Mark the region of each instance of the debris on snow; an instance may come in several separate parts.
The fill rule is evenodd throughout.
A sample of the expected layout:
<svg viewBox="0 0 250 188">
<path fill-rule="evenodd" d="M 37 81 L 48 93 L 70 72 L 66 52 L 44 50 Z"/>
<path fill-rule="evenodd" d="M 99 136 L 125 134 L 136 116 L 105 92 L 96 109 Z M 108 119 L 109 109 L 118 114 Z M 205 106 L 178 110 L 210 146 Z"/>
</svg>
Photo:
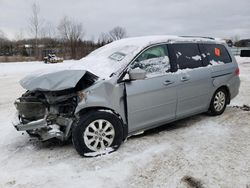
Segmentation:
<svg viewBox="0 0 250 188">
<path fill-rule="evenodd" d="M 184 176 L 181 180 L 187 184 L 189 186 L 191 187 L 189 188 L 204 188 L 204 187 L 201 181 L 191 176 Z"/>
<path fill-rule="evenodd" d="M 236 108 L 243 110 L 244 111 L 250 111 L 250 106 L 249 105 L 245 105 L 245 104 L 242 106 L 240 106 L 236 105 L 231 107 Z"/>
</svg>

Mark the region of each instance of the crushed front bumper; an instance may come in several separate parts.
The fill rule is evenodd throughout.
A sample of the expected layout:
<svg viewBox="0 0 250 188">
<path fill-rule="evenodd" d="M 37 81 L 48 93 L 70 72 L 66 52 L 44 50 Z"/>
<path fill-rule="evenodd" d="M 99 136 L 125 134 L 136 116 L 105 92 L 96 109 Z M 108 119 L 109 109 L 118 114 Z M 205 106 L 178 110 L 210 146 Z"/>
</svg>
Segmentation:
<svg viewBox="0 0 250 188">
<path fill-rule="evenodd" d="M 73 120 L 69 119 L 65 119 L 64 121 L 66 122 L 64 127 L 65 127 L 64 131 L 61 131 L 60 128 L 63 125 L 52 124 L 48 125 L 46 118 L 30 122 L 26 124 L 20 122 L 20 121 L 17 115 L 16 117 L 12 123 L 14 127 L 15 127 L 17 131 L 27 131 L 28 133 L 32 132 L 33 138 L 35 134 L 38 139 L 43 141 L 48 140 L 52 138 L 56 138 L 62 141 L 64 141 L 68 139 L 70 135 L 71 127 L 73 123 Z"/>
<path fill-rule="evenodd" d="M 18 124 L 14 124 L 13 122 L 14 127 L 18 130 L 16 131 L 25 131 L 37 129 L 46 128 L 48 126 L 46 121 L 45 119 L 41 119 L 36 121 L 35 121 L 25 124 L 20 123 L 20 121 Z"/>
</svg>

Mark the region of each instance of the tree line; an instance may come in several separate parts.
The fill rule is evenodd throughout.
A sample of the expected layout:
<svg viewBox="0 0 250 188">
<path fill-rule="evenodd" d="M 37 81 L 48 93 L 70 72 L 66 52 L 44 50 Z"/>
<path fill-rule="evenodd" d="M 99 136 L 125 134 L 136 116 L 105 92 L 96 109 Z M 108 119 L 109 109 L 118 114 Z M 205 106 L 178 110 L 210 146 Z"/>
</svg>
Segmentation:
<svg viewBox="0 0 250 188">
<path fill-rule="evenodd" d="M 84 40 L 85 32 L 84 28 L 82 23 L 75 20 L 66 16 L 62 18 L 56 27 L 51 24 L 40 17 L 40 8 L 38 4 L 34 3 L 31 7 L 31 14 L 28 20 L 28 31 L 31 37 L 27 39 L 23 38 L 23 33 L 21 32 L 17 35 L 15 40 L 9 40 L 4 33 L 0 29 L 0 56 L 4 56 L 7 62 L 10 56 L 23 57 L 30 57 L 31 60 L 42 60 L 44 56 L 48 55 L 50 53 L 54 53 L 58 56 L 62 57 L 65 59 L 79 59 L 85 56 L 89 53 L 95 49 L 113 41 L 121 39 L 127 36 L 126 29 L 120 26 L 117 26 L 111 29 L 110 31 L 101 33 L 97 41 L 89 40 Z"/>
</svg>

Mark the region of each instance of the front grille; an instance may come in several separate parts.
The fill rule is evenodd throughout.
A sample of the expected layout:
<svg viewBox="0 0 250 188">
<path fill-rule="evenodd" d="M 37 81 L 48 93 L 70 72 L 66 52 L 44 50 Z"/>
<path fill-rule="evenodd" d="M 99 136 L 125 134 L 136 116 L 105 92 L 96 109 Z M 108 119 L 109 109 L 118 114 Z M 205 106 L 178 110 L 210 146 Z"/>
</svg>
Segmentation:
<svg viewBox="0 0 250 188">
<path fill-rule="evenodd" d="M 43 103 L 39 102 L 28 102 L 24 101 L 20 102 L 18 99 L 15 103 L 16 108 L 18 111 L 20 118 L 25 119 L 31 121 L 32 121 L 44 118 L 46 111 L 46 107 Z"/>
</svg>

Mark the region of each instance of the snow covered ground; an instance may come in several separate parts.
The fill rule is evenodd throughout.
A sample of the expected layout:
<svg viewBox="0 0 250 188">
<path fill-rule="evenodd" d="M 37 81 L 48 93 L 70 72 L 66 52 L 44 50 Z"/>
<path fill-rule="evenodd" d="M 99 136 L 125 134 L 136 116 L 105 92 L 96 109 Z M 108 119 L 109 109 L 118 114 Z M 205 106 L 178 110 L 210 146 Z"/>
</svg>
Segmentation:
<svg viewBox="0 0 250 188">
<path fill-rule="evenodd" d="M 241 85 L 240 93 L 232 102 L 223 115 L 216 117 L 210 117 L 204 114 L 185 119 L 147 132 L 143 135 L 131 137 L 122 145 L 118 151 L 108 155 L 95 158 L 81 158 L 70 144 L 65 146 L 52 142 L 41 143 L 30 139 L 27 134 L 22 134 L 14 129 L 11 123 L 15 110 L 13 103 L 16 98 L 25 91 L 17 84 L 20 78 L 29 73 L 34 73 L 41 69 L 57 69 L 70 67 L 74 62 L 70 61 L 60 64 L 44 64 L 40 62 L 14 63 L 0 63 L 0 187 L 30 188 L 35 187 L 104 187 L 174 187 L 182 188 L 191 187 L 207 187 L 243 188 L 250 187 L 250 112 L 232 106 L 246 104 L 250 105 L 250 58 L 243 58 L 237 57 L 240 68 Z"/>
</svg>

